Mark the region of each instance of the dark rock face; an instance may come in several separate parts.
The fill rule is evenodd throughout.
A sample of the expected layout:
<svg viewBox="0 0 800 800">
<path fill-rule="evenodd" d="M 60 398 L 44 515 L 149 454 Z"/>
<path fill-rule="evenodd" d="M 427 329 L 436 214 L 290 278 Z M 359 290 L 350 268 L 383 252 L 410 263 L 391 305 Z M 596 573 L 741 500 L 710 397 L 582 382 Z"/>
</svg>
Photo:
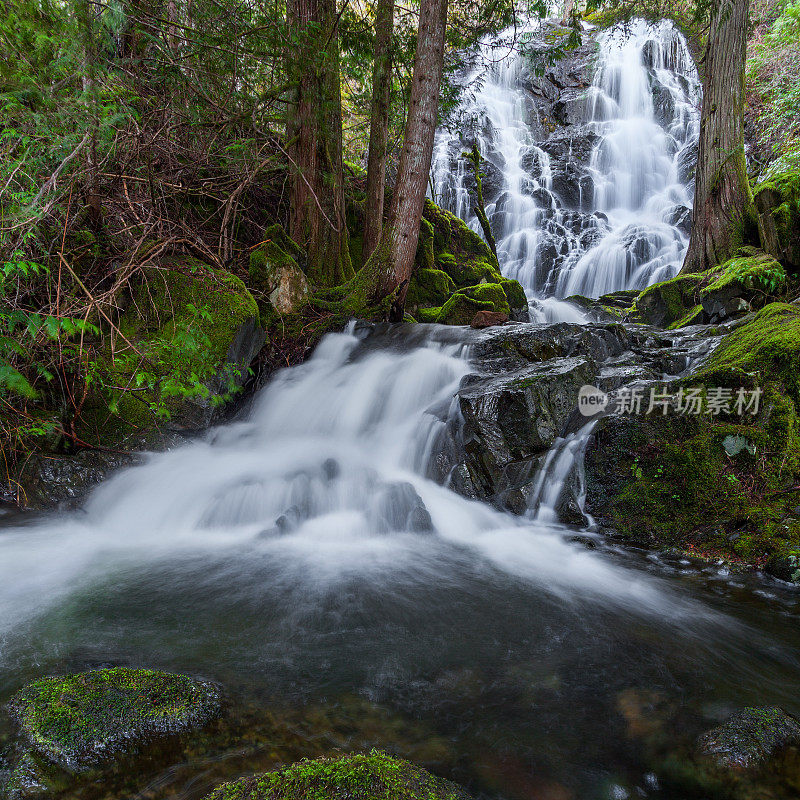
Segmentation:
<svg viewBox="0 0 800 800">
<path fill-rule="evenodd" d="M 697 742 L 697 756 L 712 761 L 716 768 L 728 771 L 755 770 L 763 767 L 788 746 L 800 746 L 800 722 L 778 707 L 746 708 L 734 715 L 722 725 L 702 735 Z"/>
<path fill-rule="evenodd" d="M 581 325 L 561 323 L 554 325 L 509 325 L 484 331 L 474 343 L 472 360 L 476 371 L 464 379 L 457 395 L 460 423 L 451 433 L 435 459 L 434 477 L 448 481 L 451 487 L 463 495 L 490 501 L 519 513 L 525 510 L 539 463 L 557 438 L 580 427 L 582 418 L 576 412 L 579 389 L 586 383 L 614 389 L 621 382 L 644 375 L 651 378 L 664 369 L 667 348 L 633 367 L 624 354 L 664 344 L 649 331 L 612 324 Z"/>
</svg>

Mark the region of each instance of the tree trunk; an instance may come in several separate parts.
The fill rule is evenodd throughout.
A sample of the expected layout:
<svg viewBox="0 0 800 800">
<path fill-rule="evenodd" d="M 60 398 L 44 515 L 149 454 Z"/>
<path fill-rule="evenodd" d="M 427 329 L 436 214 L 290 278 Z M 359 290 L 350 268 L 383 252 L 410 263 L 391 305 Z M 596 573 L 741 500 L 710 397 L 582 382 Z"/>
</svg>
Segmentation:
<svg viewBox="0 0 800 800">
<path fill-rule="evenodd" d="M 447 0 L 422 0 L 420 7 L 419 27 L 410 102 L 397 179 L 389 214 L 379 245 L 366 264 L 360 277 L 368 301 L 375 306 L 390 299 L 389 320 L 396 321 L 402 320 L 406 293 L 413 268 L 432 157 L 443 68 Z"/>
<path fill-rule="evenodd" d="M 730 258 L 743 243 L 746 227 L 753 216 L 753 200 L 747 176 L 744 144 L 745 64 L 749 0 L 718 0 L 713 10 L 706 50 L 698 157 L 690 242 L 682 272 L 689 273 L 704 271 Z"/>
<path fill-rule="evenodd" d="M 78 0 L 76 9 L 83 36 L 83 69 L 82 83 L 91 129 L 91 142 L 87 152 L 87 167 L 88 177 L 86 193 L 89 225 L 98 233 L 102 227 L 102 206 L 99 185 L 98 162 L 98 148 L 99 108 L 96 70 L 97 54 L 95 35 L 95 27 L 97 12 L 94 0 Z"/>
<path fill-rule="evenodd" d="M 392 61 L 391 48 L 393 28 L 394 0 L 378 0 L 376 13 L 371 118 L 367 178 L 364 231 L 362 254 L 365 263 L 377 246 L 382 232 L 386 171 L 388 156 L 388 135 Z"/>
<path fill-rule="evenodd" d="M 307 276 L 311 284 L 322 287 L 334 286 L 352 277 L 345 212 L 342 159 L 342 129 L 338 29 L 335 0 L 289 0 L 288 13 L 294 40 L 291 45 L 295 94 L 287 122 L 287 137 L 294 170 L 290 202 L 290 236 L 308 250 Z"/>
<path fill-rule="evenodd" d="M 475 193 L 476 195 L 476 202 L 474 208 L 475 213 L 481 226 L 486 240 L 499 266 L 499 261 L 497 252 L 496 243 L 485 209 L 485 204 L 483 195 L 481 166 L 482 158 L 480 154 L 477 142 L 473 142 L 472 150 L 462 154 L 463 157 L 469 160 L 473 167 L 476 185 Z"/>
</svg>

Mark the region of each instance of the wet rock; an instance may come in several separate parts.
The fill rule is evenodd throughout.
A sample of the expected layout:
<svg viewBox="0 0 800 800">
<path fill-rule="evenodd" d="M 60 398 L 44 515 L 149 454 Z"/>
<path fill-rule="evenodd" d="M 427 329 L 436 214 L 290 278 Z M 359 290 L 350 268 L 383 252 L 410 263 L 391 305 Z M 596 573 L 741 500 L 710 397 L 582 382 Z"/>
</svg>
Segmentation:
<svg viewBox="0 0 800 800">
<path fill-rule="evenodd" d="M 112 668 L 65 676 L 44 678 L 27 685 L 14 696 L 9 705 L 9 713 L 17 728 L 25 751 L 72 774 L 80 774 L 105 765 L 153 741 L 199 729 L 219 714 L 221 705 L 220 691 L 212 684 L 183 676 L 147 670 Z"/>
<path fill-rule="evenodd" d="M 743 297 L 741 287 L 733 284 L 722 287 L 705 293 L 702 298 L 702 306 L 706 316 L 711 323 L 721 322 L 735 316 L 749 313 L 752 309 L 749 301 Z"/>
<path fill-rule="evenodd" d="M 596 368 L 587 358 L 560 358 L 545 364 L 530 365 L 527 369 L 482 379 L 478 376 L 469 379 L 457 394 L 463 421 L 463 447 L 471 483 L 483 498 L 494 499 L 533 480 L 536 462 L 562 432 L 577 403 L 578 392 L 581 386 L 592 381 Z"/>
<path fill-rule="evenodd" d="M 305 760 L 276 771 L 243 778 L 220 786 L 209 795 L 206 800 L 279 800 L 283 798 L 324 798 L 328 800 L 449 800 L 469 800 L 469 795 L 458 786 L 419 767 L 376 750 L 363 754 L 352 754 L 330 758 L 321 758 L 313 761 Z"/>
<path fill-rule="evenodd" d="M 54 455 L 35 454 L 29 457 L 16 475 L 14 483 L 6 489 L 8 499 L 26 508 L 39 509 L 49 508 L 59 504 L 76 505 L 96 485 L 111 475 L 115 470 L 137 463 L 142 457 L 137 453 L 113 453 L 105 451 L 87 451 L 69 455 Z"/>
<path fill-rule="evenodd" d="M 587 122 L 590 113 L 587 100 L 586 93 L 584 90 L 568 90 L 562 92 L 559 98 L 553 105 L 553 115 L 557 121 L 566 126 L 579 126 Z"/>
<path fill-rule="evenodd" d="M 691 227 L 692 213 L 691 209 L 683 205 L 675 205 L 668 213 L 665 219 L 667 223 L 676 227 L 688 236 L 690 233 Z"/>
<path fill-rule="evenodd" d="M 690 141 L 679 151 L 676 161 L 679 182 L 688 185 L 693 181 L 696 167 L 698 151 L 698 143 L 695 141 Z"/>
<path fill-rule="evenodd" d="M 509 321 L 509 315 L 501 312 L 495 312 L 482 310 L 477 312 L 470 323 L 470 327 L 477 329 L 481 329 L 504 324 Z"/>
<path fill-rule="evenodd" d="M 760 769 L 789 746 L 800 746 L 800 722 L 778 707 L 744 708 L 720 726 L 702 735 L 698 740 L 696 747 L 697 757 L 711 761 L 717 769 L 736 771 Z"/>
</svg>

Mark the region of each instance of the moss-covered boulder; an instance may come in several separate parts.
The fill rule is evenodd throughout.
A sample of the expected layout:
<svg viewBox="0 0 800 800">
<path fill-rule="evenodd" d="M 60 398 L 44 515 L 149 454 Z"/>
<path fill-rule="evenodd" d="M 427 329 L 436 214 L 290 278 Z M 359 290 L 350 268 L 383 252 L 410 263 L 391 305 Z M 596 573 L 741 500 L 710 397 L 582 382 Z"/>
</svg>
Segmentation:
<svg viewBox="0 0 800 800">
<path fill-rule="evenodd" d="M 263 242 L 251 252 L 249 263 L 249 286 L 262 297 L 266 298 L 271 307 L 280 314 L 294 313 L 307 304 L 311 295 L 306 277 L 301 268 L 305 258 L 303 250 L 286 234 L 282 227 L 276 224 L 266 230 Z"/>
<path fill-rule="evenodd" d="M 65 676 L 44 678 L 25 685 L 10 701 L 9 710 L 26 751 L 71 773 L 80 773 L 105 764 L 148 743 L 200 728 L 220 712 L 220 693 L 214 685 L 184 676 L 142 669 L 112 668 Z"/>
<path fill-rule="evenodd" d="M 469 795 L 456 785 L 408 762 L 397 759 L 374 749 L 369 753 L 301 761 L 277 771 L 240 779 L 220 786 L 209 795 L 207 800 L 469 800 Z"/>
<path fill-rule="evenodd" d="M 759 234 L 762 244 L 769 254 L 788 265 L 796 273 L 800 268 L 800 172 L 795 171 L 775 175 L 755 187 L 754 199 L 758 217 Z"/>
<path fill-rule="evenodd" d="M 434 264 L 436 268 L 447 273 L 459 288 L 486 282 L 499 283 L 502 279 L 497 260 L 486 242 L 461 219 L 437 206 L 432 202 L 426 199 L 424 209 L 421 236 L 425 236 L 425 245 L 421 252 L 418 248 L 418 266 L 429 268 L 428 260 L 432 249 Z M 432 241 L 428 245 L 430 231 L 433 235 Z"/>
<path fill-rule="evenodd" d="M 250 364 L 266 340 L 256 302 L 239 277 L 191 258 L 166 260 L 157 266 L 143 268 L 141 279 L 123 316 L 120 328 L 127 341 L 117 341 L 111 368 L 117 371 L 117 386 L 137 388 L 138 397 L 133 400 L 128 392 L 121 396 L 119 411 L 122 415 L 136 415 L 135 424 L 145 427 L 168 414 L 177 426 L 190 428 L 205 427 L 213 421 L 216 410 L 244 384 Z M 112 411 L 117 409 L 116 398 L 112 398 Z"/>
<path fill-rule="evenodd" d="M 500 283 L 487 283 L 461 289 L 454 293 L 440 309 L 435 320 L 438 324 L 459 325 L 469 325 L 478 311 L 489 311 L 508 315 L 511 311 L 504 288 Z"/>
<path fill-rule="evenodd" d="M 800 746 L 800 722 L 782 709 L 775 707 L 760 708 L 745 708 L 735 714 L 722 725 L 703 734 L 697 742 L 697 753 L 700 758 L 710 760 L 717 768 L 727 770 L 751 770 L 761 768 L 788 746 Z"/>
<path fill-rule="evenodd" d="M 735 257 L 705 274 L 705 284 L 700 291 L 700 303 L 708 321 L 713 322 L 723 321 L 740 313 L 750 311 L 752 306 L 763 306 L 764 298 L 778 296 L 785 290 L 787 277 L 783 267 L 775 258 L 754 247 L 742 247 Z"/>
<path fill-rule="evenodd" d="M 419 308 L 430 308 L 443 306 L 451 295 L 456 291 L 456 286 L 451 277 L 446 273 L 438 269 L 419 268 L 414 271 L 410 280 L 406 300 L 406 308 L 413 316 Z"/>
<path fill-rule="evenodd" d="M 722 322 L 761 307 L 770 300 L 782 296 L 787 286 L 787 276 L 783 266 L 772 256 L 755 247 L 747 246 L 740 248 L 735 257 L 704 273 L 684 275 L 649 286 L 637 296 L 629 312 L 631 319 L 660 327 L 679 328 L 689 325 Z"/>
<path fill-rule="evenodd" d="M 683 319 L 699 302 L 699 291 L 703 281 L 703 275 L 681 275 L 675 278 L 652 285 L 641 292 L 635 300 L 630 314 L 633 319 L 659 327 L 667 327 Z"/>
</svg>

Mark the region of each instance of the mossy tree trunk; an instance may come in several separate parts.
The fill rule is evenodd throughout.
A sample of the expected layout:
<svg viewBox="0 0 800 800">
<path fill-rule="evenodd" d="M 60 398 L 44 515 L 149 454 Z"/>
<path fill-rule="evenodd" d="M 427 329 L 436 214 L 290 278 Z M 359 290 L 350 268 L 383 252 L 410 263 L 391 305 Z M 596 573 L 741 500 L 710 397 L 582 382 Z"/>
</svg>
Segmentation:
<svg viewBox="0 0 800 800">
<path fill-rule="evenodd" d="M 476 197 L 475 212 L 480 224 L 487 242 L 499 266 L 499 261 L 497 253 L 496 244 L 486 212 L 482 186 L 482 182 L 481 163 L 482 159 L 478 147 L 477 142 L 474 142 L 471 150 L 462 154 L 466 158 L 471 162 L 474 172 L 476 184 Z"/>
<path fill-rule="evenodd" d="M 397 179 L 387 220 L 378 246 L 357 277 L 357 291 L 372 307 L 388 305 L 388 318 L 393 321 L 402 320 L 407 289 L 413 268 L 432 157 L 443 69 L 447 0 L 421 0 L 419 26 L 409 108 Z"/>
<path fill-rule="evenodd" d="M 292 36 L 289 52 L 295 89 L 287 120 L 287 136 L 293 171 L 290 205 L 290 234 L 294 240 L 305 247 L 308 253 L 307 277 L 312 284 L 321 287 L 333 286 L 349 279 L 353 274 L 349 251 L 345 212 L 342 157 L 342 116 L 339 59 L 338 20 L 335 0 L 289 0 L 287 9 Z"/>
<path fill-rule="evenodd" d="M 362 255 L 365 262 L 374 251 L 380 239 L 383 221 L 385 184 L 388 155 L 389 109 L 391 89 L 392 57 L 391 49 L 393 32 L 394 0 L 378 0 L 376 13 L 370 139 L 369 143 L 364 231 Z"/>
<path fill-rule="evenodd" d="M 717 0 L 712 8 L 709 34 L 705 54 L 700 134 L 694 203 L 690 241 L 682 272 L 689 273 L 704 271 L 730 258 L 742 244 L 745 229 L 753 214 L 753 200 L 747 176 L 744 143 L 745 66 L 749 0 Z"/>
</svg>

